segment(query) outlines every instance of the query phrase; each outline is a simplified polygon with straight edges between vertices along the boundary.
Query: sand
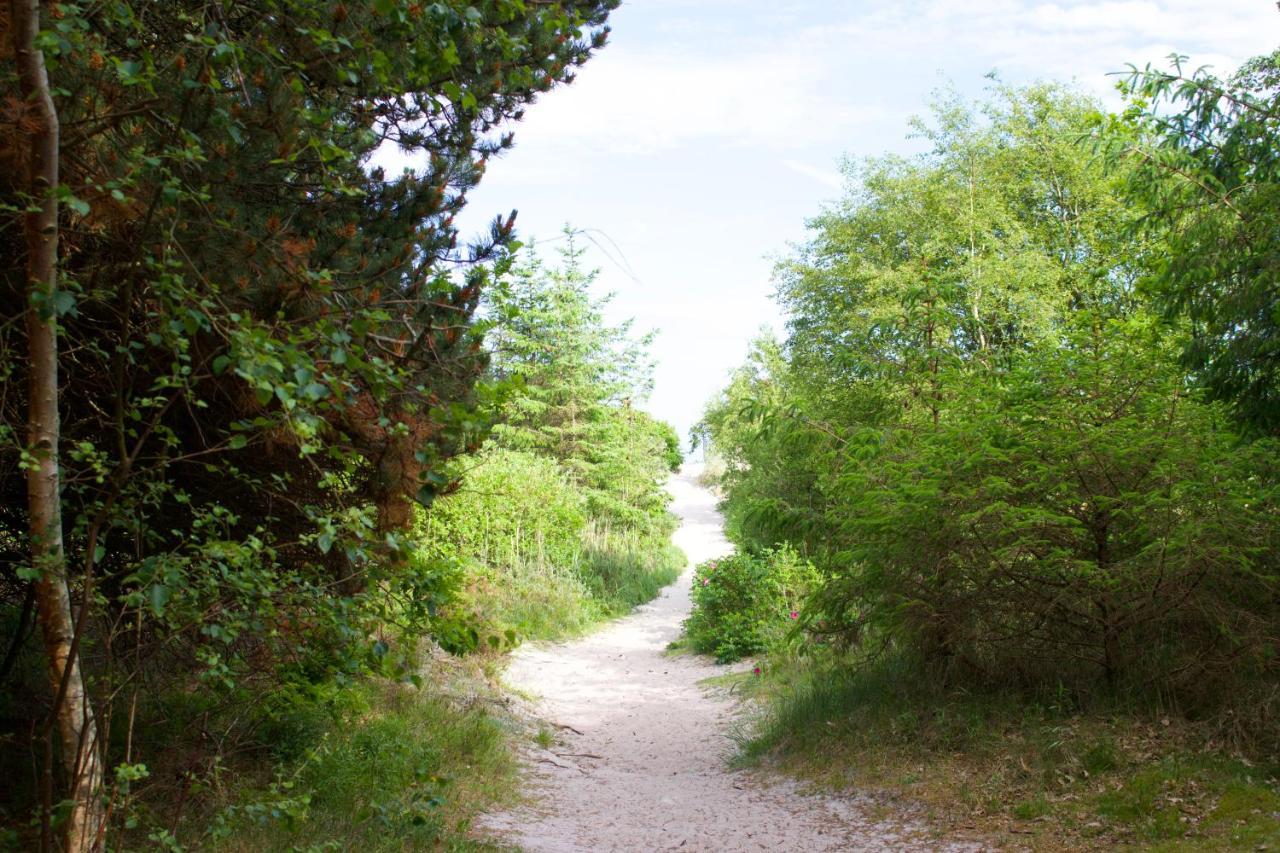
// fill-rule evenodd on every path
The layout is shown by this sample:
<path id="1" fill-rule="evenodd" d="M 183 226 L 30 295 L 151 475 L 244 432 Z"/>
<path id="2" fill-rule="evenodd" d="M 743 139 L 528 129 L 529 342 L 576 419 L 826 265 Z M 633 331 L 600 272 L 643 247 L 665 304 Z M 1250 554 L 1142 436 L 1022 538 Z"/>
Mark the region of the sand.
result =
<path id="1" fill-rule="evenodd" d="M 690 608 L 691 567 L 654 602 L 584 638 L 567 643 L 526 645 L 513 654 L 503 681 L 514 690 L 533 699 L 532 713 L 557 737 L 549 749 L 530 746 L 526 757 L 529 804 L 515 811 L 487 816 L 479 822 L 480 833 L 530 851 L 718 851 L 971 850 L 978 845 L 930 837 L 923 824 L 865 797 L 804 794 L 795 783 L 768 772 L 731 770 L 728 761 L 735 748 L 730 737 L 742 713 L 730 692 L 700 683 L 729 670 L 704 657 L 667 652 Z M 672 508 L 682 520 L 674 539 L 693 564 L 731 552 L 714 499 L 689 470 L 671 480 Z"/>

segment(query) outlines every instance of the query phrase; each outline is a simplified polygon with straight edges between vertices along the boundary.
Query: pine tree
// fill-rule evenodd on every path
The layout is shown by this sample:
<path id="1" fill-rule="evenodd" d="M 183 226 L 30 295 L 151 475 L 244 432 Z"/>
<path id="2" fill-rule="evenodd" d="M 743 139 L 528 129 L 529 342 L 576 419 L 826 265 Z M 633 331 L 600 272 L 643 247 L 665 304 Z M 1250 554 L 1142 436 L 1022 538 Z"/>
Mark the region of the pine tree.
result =
<path id="1" fill-rule="evenodd" d="M 71 641 L 103 650 L 86 679 L 100 698 L 139 688 L 141 668 L 226 691 L 285 677 L 276 665 L 308 655 L 312 671 L 352 674 L 368 665 L 364 644 L 383 610 L 377 598 L 404 580 L 403 535 L 414 497 L 426 502 L 449 487 L 441 463 L 476 442 L 485 430 L 473 391 L 488 362 L 473 318 L 485 286 L 508 265 L 515 215 L 500 217 L 474 245 L 462 246 L 454 219 L 491 157 L 512 145 L 508 128 L 541 93 L 566 82 L 604 41 L 614 0 L 401 3 L 385 0 L 21 4 L 17 16 L 0 16 L 3 38 L 23 52 L 34 42 L 47 60 L 54 111 L 62 126 L 55 182 L 45 187 L 19 178 L 50 123 L 33 119 L 43 99 L 5 63 L 0 80 L 8 104 L 0 134 L 0 374 L 6 393 L 0 396 L 0 542 L 16 542 L 57 514 L 44 505 L 26 513 L 25 458 L 59 460 L 65 569 L 44 573 L 21 559 L 6 560 L 0 571 L 5 604 L 20 602 L 33 579 L 65 587 L 80 617 Z M 56 281 L 17 223 L 31 204 L 55 210 Z M 47 391 L 56 366 L 61 434 L 46 417 L 34 446 L 26 438 L 28 382 Z M 370 169 L 370 158 L 384 145 L 397 145 L 419 165 L 401 176 Z M 56 333 L 57 363 L 24 357 L 32 347 Z M 43 826 L 52 826 L 55 777 L 43 777 Z M 63 784 L 81 806 L 101 792 L 84 793 L 74 771 Z M 41 271 L 38 306 L 28 299 L 28 262 Z M 43 318 L 27 332 L 19 319 L 31 308 Z M 133 625 L 125 652 L 112 632 Z M 59 539 L 50 520 L 45 547 Z"/>
<path id="2" fill-rule="evenodd" d="M 566 229 L 557 253 L 559 264 L 550 268 L 536 255 L 526 260 L 494 298 L 493 369 L 495 377 L 513 383 L 516 388 L 494 428 L 494 441 L 502 446 L 546 453 L 557 459 L 588 494 L 593 515 L 628 527 L 647 530 L 665 522 L 665 502 L 658 484 L 673 465 L 672 430 L 639 409 L 652 386 L 652 365 L 648 350 L 653 335 L 632 336 L 630 322 L 611 326 L 604 317 L 609 298 L 592 294 L 599 271 L 583 269 L 583 252 L 571 229 Z"/>

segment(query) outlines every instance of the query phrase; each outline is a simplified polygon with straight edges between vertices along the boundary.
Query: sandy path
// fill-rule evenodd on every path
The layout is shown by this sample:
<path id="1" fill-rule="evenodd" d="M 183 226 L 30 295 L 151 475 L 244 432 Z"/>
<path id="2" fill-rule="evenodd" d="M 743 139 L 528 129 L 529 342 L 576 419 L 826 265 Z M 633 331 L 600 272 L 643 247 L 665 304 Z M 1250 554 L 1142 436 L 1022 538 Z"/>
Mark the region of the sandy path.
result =
<path id="1" fill-rule="evenodd" d="M 529 851 L 679 850 L 695 851 L 939 849 L 944 846 L 904 820 L 873 822 L 859 801 L 800 794 L 791 783 L 727 769 L 734 704 L 731 698 L 698 683 L 727 670 L 704 658 L 663 654 L 668 644 L 679 636 L 689 605 L 690 570 L 651 604 L 583 639 L 564 644 L 526 646 L 513 655 L 505 680 L 510 686 L 537 697 L 536 715 L 562 728 L 550 750 L 530 750 L 535 804 L 514 812 L 489 816 L 480 823 L 485 831 Z M 713 497 L 686 475 L 672 479 L 673 509 L 682 520 L 674 539 L 694 563 L 729 552 Z"/>

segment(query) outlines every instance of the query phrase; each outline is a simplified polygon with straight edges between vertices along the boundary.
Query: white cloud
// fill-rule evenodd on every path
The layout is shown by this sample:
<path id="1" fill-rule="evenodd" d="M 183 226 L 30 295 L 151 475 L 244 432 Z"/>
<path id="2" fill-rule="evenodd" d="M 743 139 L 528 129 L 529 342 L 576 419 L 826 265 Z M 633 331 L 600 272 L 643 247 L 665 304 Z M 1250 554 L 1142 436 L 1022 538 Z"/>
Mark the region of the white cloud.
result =
<path id="1" fill-rule="evenodd" d="M 903 81 L 917 80 L 922 96 L 932 73 L 973 76 L 995 68 L 1015 80 L 1031 77 L 1074 79 L 1107 98 L 1127 63 L 1162 63 L 1175 49 L 1225 72 L 1250 55 L 1267 51 L 1280 42 L 1280 17 L 1270 0 L 1097 0 L 1046 2 L 1011 0 L 959 3 L 954 0 L 882 0 L 814 5 L 746 0 L 715 4 L 715 10 L 668 0 L 640 0 L 619 13 L 617 41 L 592 60 L 573 85 L 550 93 L 533 106 L 517 129 L 517 144 L 568 158 L 583 156 L 647 156 L 692 145 L 791 152 L 813 147 L 846 146 L 861 136 L 882 134 L 889 124 L 901 133 L 903 115 L 919 111 L 920 101 L 902 103 Z M 654 24 L 654 36 L 634 45 L 622 37 L 629 20 L 638 20 L 642 5 L 651 17 L 659 8 L 675 12 Z M 787 166 L 829 184 L 830 177 Z"/>
<path id="2" fill-rule="evenodd" d="M 844 186 L 844 178 L 839 172 L 827 169 L 818 168 L 809 164 L 789 159 L 784 159 L 780 163 L 788 169 L 797 173 L 810 177 L 827 186 L 839 189 Z"/>
<path id="3" fill-rule="evenodd" d="M 1159 0 L 1115 0 L 1040 3 L 1003 0 L 965 4 L 944 0 L 920 0 L 901 4 L 878 4 L 875 13 L 850 20 L 841 29 L 845 35 L 895 54 L 935 56 L 934 66 L 947 70 L 946 63 L 958 60 L 982 64 L 1021 76 L 1074 79 L 1104 94 L 1113 88 L 1114 79 L 1108 73 L 1123 72 L 1128 65 L 1162 64 L 1173 51 L 1191 55 L 1194 65 L 1210 64 L 1219 72 L 1228 72 L 1249 56 L 1273 50 L 1280 41 L 1280 16 L 1271 0 Z"/>
<path id="4" fill-rule="evenodd" d="M 806 145 L 815 136 L 834 139 L 877 117 L 874 111 L 859 109 L 849 97 L 820 85 L 826 74 L 822 53 L 805 50 L 803 44 L 791 43 L 758 49 L 746 55 L 718 56 L 609 48 L 587 66 L 573 85 L 549 95 L 529 111 L 516 136 L 521 144 L 534 145 L 549 139 L 565 145 L 607 148 L 617 153 L 646 154 L 698 141 L 737 147 L 763 147 L 786 150 Z"/>

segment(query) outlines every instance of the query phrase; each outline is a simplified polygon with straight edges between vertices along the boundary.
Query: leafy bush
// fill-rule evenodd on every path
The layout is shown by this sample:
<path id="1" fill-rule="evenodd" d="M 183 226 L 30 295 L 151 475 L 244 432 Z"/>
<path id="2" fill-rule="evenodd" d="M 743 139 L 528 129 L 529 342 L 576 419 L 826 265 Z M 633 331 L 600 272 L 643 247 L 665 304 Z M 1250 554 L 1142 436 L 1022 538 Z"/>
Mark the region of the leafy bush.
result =
<path id="1" fill-rule="evenodd" d="M 589 512 L 594 496 L 573 481 L 563 466 L 551 456 L 490 445 L 469 461 L 474 465 L 456 493 L 440 500 L 418 517 L 416 562 L 452 566 L 462 578 L 459 593 L 433 611 L 432 633 L 440 644 L 452 652 L 509 646 L 522 638 L 549 639 L 579 634 L 604 617 L 623 614 L 651 599 L 677 576 L 685 558 L 668 541 L 672 525 L 664 502 L 647 491 L 619 504 L 642 519 L 642 531 L 599 520 Z"/>
<path id="2" fill-rule="evenodd" d="M 438 641 L 451 651 L 464 652 L 526 636 L 536 637 L 576 632 L 592 622 L 586 592 L 577 576 L 586 521 L 583 496 L 553 459 L 529 452 L 488 447 L 468 461 L 472 466 L 458 491 L 421 512 L 416 527 L 416 558 L 453 564 L 463 577 L 460 593 L 440 609 L 432 629 Z"/>
<path id="3" fill-rule="evenodd" d="M 1015 360 L 997 387 L 976 376 L 947 380 L 948 389 L 971 402 L 928 431 L 900 432 L 880 442 L 830 490 L 842 509 L 834 526 L 850 560 L 824 598 L 859 608 L 865 616 L 955 675 L 1028 685 L 1058 684 L 1083 692 L 1156 686 L 1186 706 L 1221 701 L 1223 679 L 1274 674 L 1275 578 L 1277 492 L 1274 446 L 1267 441 L 1239 444 L 1219 410 L 1187 395 L 1182 374 L 1160 347 L 1158 333 L 1145 318 L 1105 321 L 1083 313 L 1057 341 Z"/>
<path id="4" fill-rule="evenodd" d="M 1078 144 L 1096 108 L 1069 89 L 1041 85 L 1005 90 L 977 110 L 947 104 L 917 129 L 935 144 L 918 158 L 873 160 L 850 172 L 850 196 L 812 221 L 812 240 L 777 268 L 778 297 L 789 315 L 787 341 L 760 340 L 699 428 L 721 457 L 728 534 L 742 548 L 792 542 L 814 561 L 827 578 L 808 613 L 817 632 L 846 646 L 895 646 L 948 685 L 1038 692 L 1061 688 L 1080 701 L 1108 695 L 1165 702 L 1191 714 L 1220 713 L 1266 738 L 1278 680 L 1280 477 L 1274 438 L 1243 434 L 1222 404 L 1207 401 L 1179 357 L 1197 330 L 1158 318 L 1141 287 L 1167 263 L 1158 248 L 1133 242 L 1143 208 L 1118 193 L 1124 174 L 1105 174 L 1103 162 Z M 746 646 L 756 645 L 751 620 L 737 615 Z"/>
<path id="5" fill-rule="evenodd" d="M 459 491 L 422 512 L 417 529 L 419 550 L 427 554 L 459 558 L 473 558 L 487 565 L 572 568 L 578 560 L 585 524 L 584 497 L 553 459 L 534 453 L 490 447 L 468 461 L 470 468 Z"/>
<path id="6" fill-rule="evenodd" d="M 744 552 L 705 562 L 697 567 L 693 583 L 693 609 L 684 626 L 691 644 L 696 651 L 715 655 L 720 663 L 730 662 L 765 650 L 781 640 L 799 620 L 801 604 L 821 580 L 817 570 L 789 546 L 754 553 Z"/>

